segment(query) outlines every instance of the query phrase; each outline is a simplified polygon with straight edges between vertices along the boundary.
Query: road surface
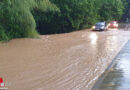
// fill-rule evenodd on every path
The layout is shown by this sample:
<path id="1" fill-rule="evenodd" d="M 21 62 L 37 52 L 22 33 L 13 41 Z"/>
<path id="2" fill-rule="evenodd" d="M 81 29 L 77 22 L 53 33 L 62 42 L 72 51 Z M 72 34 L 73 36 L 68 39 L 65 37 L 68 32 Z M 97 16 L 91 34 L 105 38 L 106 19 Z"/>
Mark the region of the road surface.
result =
<path id="1" fill-rule="evenodd" d="M 129 87 L 130 83 L 130 39 L 127 43 L 116 57 L 113 61 L 113 64 L 111 64 L 111 67 L 107 70 L 105 72 L 99 79 L 96 83 L 92 89 L 93 90 L 130 90 L 130 85 Z"/>
<path id="2" fill-rule="evenodd" d="M 66 34 L 46 35 L 41 36 L 41 39 L 15 39 L 10 41 L 6 43 L 0 43 L 0 76 L 3 77 L 5 83 L 9 90 L 90 90 L 98 78 L 104 71 L 111 62 L 112 60 L 115 56 L 130 38 L 130 31 L 118 30 L 112 30 L 100 32 L 98 32 L 83 30 L 84 31 L 79 31 Z"/>

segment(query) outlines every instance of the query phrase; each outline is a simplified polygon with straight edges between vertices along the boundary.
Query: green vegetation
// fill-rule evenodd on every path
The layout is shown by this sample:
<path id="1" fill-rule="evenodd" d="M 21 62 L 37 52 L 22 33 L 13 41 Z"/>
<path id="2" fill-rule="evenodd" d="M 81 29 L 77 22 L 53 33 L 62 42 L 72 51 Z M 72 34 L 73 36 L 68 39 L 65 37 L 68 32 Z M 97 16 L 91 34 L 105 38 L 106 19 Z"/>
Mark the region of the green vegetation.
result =
<path id="1" fill-rule="evenodd" d="M 124 6 L 122 1 L 120 0 L 103 0 L 103 2 L 101 6 L 101 9 L 99 11 L 100 17 L 101 15 L 101 20 L 107 21 L 110 20 L 120 20 L 123 14 Z"/>
<path id="2" fill-rule="evenodd" d="M 78 30 L 80 29 L 87 28 L 94 24 L 98 21 L 120 20 L 123 14 L 126 1 L 124 0 L 49 0 L 0 0 L 0 40 L 9 40 L 13 38 L 21 38 L 23 37 L 36 38 L 38 37 L 38 33 L 43 34 L 48 34 L 59 33 L 70 32 L 74 30 Z"/>
<path id="3" fill-rule="evenodd" d="M 126 0 L 125 0 L 124 1 L 124 3 L 125 8 L 124 12 L 125 12 L 121 20 L 124 22 L 130 22 L 130 0 L 127 0 L 127 3 L 126 1 L 125 3 Z"/>
<path id="4" fill-rule="evenodd" d="M 38 34 L 36 30 L 36 25 L 35 20 L 32 14 L 33 9 L 37 9 L 44 12 L 47 11 L 54 10 L 54 8 L 57 9 L 56 6 L 47 0 L 3 0 L 1 1 L 0 2 L 0 40 L 9 40 L 13 38 L 19 38 L 26 37 L 37 38 L 38 36 Z"/>
<path id="5" fill-rule="evenodd" d="M 35 18 L 37 25 L 37 30 L 42 34 L 48 34 L 59 33 L 70 32 L 74 30 L 77 30 L 90 27 L 98 21 L 103 21 L 118 20 L 121 18 L 124 10 L 124 4 L 125 0 L 49 0 L 53 3 L 60 9 L 60 12 L 43 12 L 36 10 L 35 11 L 33 14 Z"/>

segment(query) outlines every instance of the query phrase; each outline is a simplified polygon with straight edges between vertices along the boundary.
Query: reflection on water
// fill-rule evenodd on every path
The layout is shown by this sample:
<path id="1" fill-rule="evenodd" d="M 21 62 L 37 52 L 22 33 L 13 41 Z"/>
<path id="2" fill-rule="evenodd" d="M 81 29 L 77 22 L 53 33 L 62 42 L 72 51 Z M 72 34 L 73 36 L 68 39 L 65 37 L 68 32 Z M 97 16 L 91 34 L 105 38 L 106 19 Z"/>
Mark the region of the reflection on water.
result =
<path id="1" fill-rule="evenodd" d="M 118 28 L 110 28 L 107 30 L 118 30 Z"/>
<path id="2" fill-rule="evenodd" d="M 118 47 L 118 40 L 117 36 L 112 35 L 112 36 L 107 37 L 106 39 L 106 43 L 105 46 L 106 44 L 105 48 L 109 51 L 115 51 Z M 114 33 L 115 32 L 111 33 L 114 34 Z"/>
<path id="3" fill-rule="evenodd" d="M 97 41 L 98 37 L 96 33 L 91 33 L 89 37 L 91 40 L 91 44 L 94 45 L 98 42 Z"/>
<path id="4" fill-rule="evenodd" d="M 111 62 L 111 61 L 117 53 L 118 49 L 119 50 L 121 46 L 121 43 L 120 45 L 122 37 L 118 30 L 114 29 L 115 30 L 117 31 L 100 32 L 95 32 L 89 33 L 88 38 L 90 42 L 89 43 L 90 47 L 91 45 L 91 53 L 93 50 L 93 54 L 90 54 L 94 57 L 97 57 L 97 62 L 93 63 L 93 65 L 95 68 L 92 73 L 91 71 L 90 74 L 93 73 L 95 76 L 95 78 L 99 76 L 97 75 L 101 75 L 98 73 L 99 74 L 94 74 L 98 72 L 96 71 L 99 71 L 99 69 L 101 70 L 100 73 L 103 73 L 105 69 Z M 117 81 L 120 81 L 120 77 L 122 77 L 122 74 L 118 75 L 118 73 L 113 73 L 112 71 L 112 76 L 114 77 L 110 77 L 109 76 L 109 80 L 107 77 L 106 81 L 110 81 L 111 80 L 110 78 L 117 77 L 119 77 Z M 109 85 L 115 85 L 116 82 L 111 82 L 113 83 L 109 83 Z M 94 82 L 93 79 L 89 81 L 90 82 L 85 86 L 89 85 L 89 83 L 93 82 Z M 121 86 L 120 82 L 117 82 L 119 86 L 120 84 Z M 108 88 L 104 90 L 110 90 Z M 104 36 L 100 36 L 103 34 L 104 34 Z M 87 40 L 87 35 L 85 35 L 86 37 Z M 89 49 L 88 47 L 87 49 Z M 87 59 L 89 59 L 88 57 Z M 95 90 L 97 90 L 96 88 Z M 101 89 L 103 90 L 105 89 Z M 123 37 L 124 39 L 124 36 Z"/>
<path id="5" fill-rule="evenodd" d="M 106 74 L 103 74 L 105 75 L 101 77 L 97 83 L 92 90 L 130 90 L 130 85 L 129 87 L 130 83 L 130 46 L 129 48 L 130 44 L 130 41 L 129 41 L 119 54 L 115 60 L 115 64 L 116 63 L 112 68 L 111 70 L 110 68 L 109 73 L 107 70 Z M 98 83 L 100 80 L 102 81 L 100 83 L 99 85 Z M 101 80 L 101 78 L 105 78 L 103 79 Z"/>

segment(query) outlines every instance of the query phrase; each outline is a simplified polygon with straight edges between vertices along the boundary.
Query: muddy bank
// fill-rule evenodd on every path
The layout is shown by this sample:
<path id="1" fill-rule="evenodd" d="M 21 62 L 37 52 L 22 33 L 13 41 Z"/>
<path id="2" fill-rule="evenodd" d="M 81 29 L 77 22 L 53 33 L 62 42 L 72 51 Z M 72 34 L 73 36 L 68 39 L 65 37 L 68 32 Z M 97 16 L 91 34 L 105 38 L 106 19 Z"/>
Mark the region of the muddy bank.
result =
<path id="1" fill-rule="evenodd" d="M 4 81 L 8 83 L 7 87 L 11 90 L 78 90 L 76 89 L 83 90 L 89 90 L 108 65 L 109 65 L 113 58 L 118 52 L 121 48 L 128 40 L 130 36 L 130 31 L 116 30 L 112 30 L 105 32 L 95 32 L 89 31 L 83 30 L 85 31 L 80 31 L 67 34 L 51 35 L 49 35 L 41 36 L 41 39 L 16 39 L 11 41 L 7 43 L 0 43 L 0 76 L 3 77 Z"/>

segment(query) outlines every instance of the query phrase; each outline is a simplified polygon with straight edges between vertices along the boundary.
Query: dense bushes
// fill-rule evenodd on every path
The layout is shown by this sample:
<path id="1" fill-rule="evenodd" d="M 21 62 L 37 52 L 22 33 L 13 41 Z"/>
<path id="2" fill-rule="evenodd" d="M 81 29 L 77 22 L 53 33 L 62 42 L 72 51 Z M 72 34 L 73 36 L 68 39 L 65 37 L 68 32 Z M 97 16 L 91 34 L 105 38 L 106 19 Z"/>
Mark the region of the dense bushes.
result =
<path id="1" fill-rule="evenodd" d="M 124 7 L 123 2 L 125 2 L 125 0 L 51 0 L 51 2 L 55 4 L 60 10 L 60 12 L 55 12 L 57 13 L 51 12 L 42 12 L 37 10 L 36 9 L 34 13 L 35 19 L 37 23 L 37 28 L 40 33 L 43 34 L 59 33 L 68 32 L 75 30 L 79 30 L 80 29 L 89 27 L 94 24 L 98 21 L 103 21 L 118 20 L 120 19 L 123 13 Z"/>
<path id="2" fill-rule="evenodd" d="M 42 34 L 47 34 L 58 33 L 69 32 L 74 30 L 78 30 L 84 28 L 89 27 L 98 21 L 104 21 L 115 20 L 119 20 L 121 17 L 123 13 L 124 8 L 124 4 L 125 0 L 49 0 L 51 1 L 47 0 L 0 0 L 0 40 L 8 40 L 13 38 L 30 37 L 38 37 L 38 35 L 37 31 Z"/>
<path id="3" fill-rule="evenodd" d="M 54 33 L 59 33 L 68 32 L 73 30 L 77 30 L 85 27 L 88 27 L 93 24 L 97 21 L 98 13 L 95 8 L 96 7 L 95 5 L 95 1 L 97 0 L 52 0 L 50 1 L 56 4 L 56 5 L 60 10 L 60 12 L 55 12 L 57 13 L 51 12 L 41 12 L 37 10 L 35 10 L 34 15 L 36 19 L 37 24 L 37 28 L 40 33 L 46 34 L 51 33 L 49 34 Z M 40 14 L 40 18 L 39 16 Z"/>
<path id="4" fill-rule="evenodd" d="M 54 4 L 52 4 L 47 0 L 3 0 L 1 1 L 0 2 L 0 31 L 1 33 L 0 34 L 1 40 L 8 40 L 13 38 L 30 37 L 36 37 L 34 38 L 38 37 L 38 34 L 36 30 L 36 25 L 35 20 L 32 14 L 33 9 L 38 9 L 42 11 L 50 10 L 52 8 L 53 11 L 53 8 L 56 8 Z"/>
<path id="5" fill-rule="evenodd" d="M 101 2 L 103 2 L 101 6 L 101 9 L 99 11 L 100 17 L 101 15 L 101 20 L 107 21 L 108 20 L 118 20 L 122 17 L 124 8 L 123 3 L 121 0 L 104 0 Z"/>
<path id="6" fill-rule="evenodd" d="M 127 4 L 125 1 L 126 0 L 122 0 L 124 1 L 125 11 L 124 9 L 125 14 L 124 12 L 123 16 L 121 20 L 124 22 L 130 22 L 130 0 L 127 0 Z"/>

